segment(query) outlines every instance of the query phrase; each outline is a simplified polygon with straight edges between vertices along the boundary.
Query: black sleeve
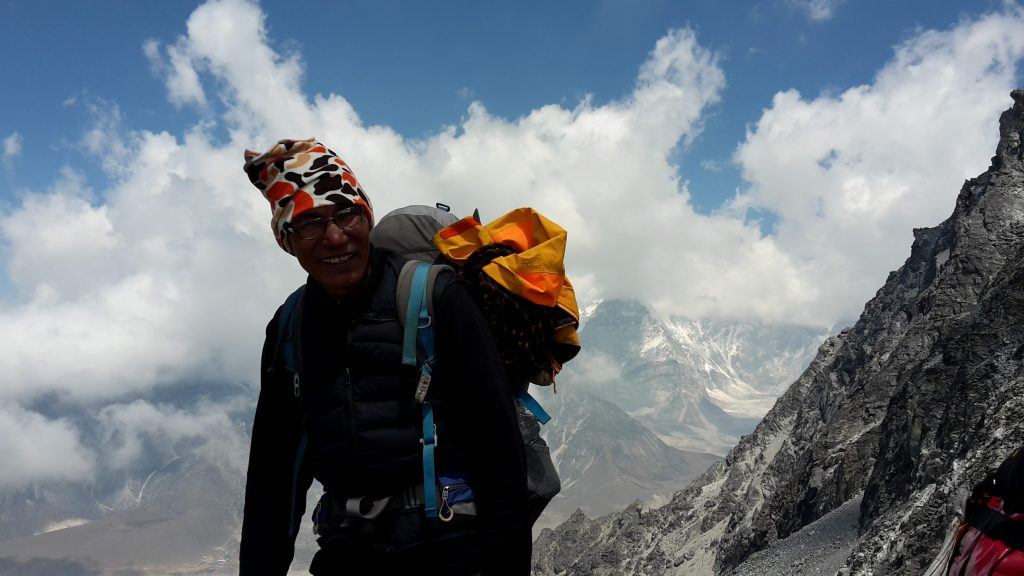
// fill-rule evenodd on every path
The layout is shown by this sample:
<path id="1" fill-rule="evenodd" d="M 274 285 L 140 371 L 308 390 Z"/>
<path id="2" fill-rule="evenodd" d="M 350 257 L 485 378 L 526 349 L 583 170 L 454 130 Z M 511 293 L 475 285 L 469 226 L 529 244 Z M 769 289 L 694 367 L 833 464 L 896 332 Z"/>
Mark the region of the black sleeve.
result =
<path id="1" fill-rule="evenodd" d="M 275 362 L 277 338 L 278 311 L 268 326 L 261 361 L 261 386 L 253 426 L 246 486 L 240 552 L 240 576 L 255 575 L 286 575 L 294 554 L 294 543 L 305 508 L 305 495 L 312 482 L 312 469 L 305 451 L 305 436 L 301 407 L 281 361 Z"/>
<path id="2" fill-rule="evenodd" d="M 455 388 L 456 415 L 463 420 L 463 442 L 470 468 L 487 562 L 483 574 L 525 575 L 530 573 L 532 539 L 527 510 L 527 484 L 522 442 L 512 392 L 490 331 L 467 290 L 461 282 L 455 281 L 446 286 L 437 302 L 437 344 L 438 364 L 446 366 L 446 374 Z"/>

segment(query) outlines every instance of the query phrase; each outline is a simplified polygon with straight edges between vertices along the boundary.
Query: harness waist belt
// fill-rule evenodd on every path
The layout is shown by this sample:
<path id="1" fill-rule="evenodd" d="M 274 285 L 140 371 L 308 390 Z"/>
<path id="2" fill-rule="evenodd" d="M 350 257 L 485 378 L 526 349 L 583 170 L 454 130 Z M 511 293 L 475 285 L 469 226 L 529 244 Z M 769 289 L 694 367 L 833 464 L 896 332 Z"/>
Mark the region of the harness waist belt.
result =
<path id="1" fill-rule="evenodd" d="M 351 519 L 374 520 L 386 511 L 423 507 L 423 484 L 408 487 L 395 495 L 376 498 L 369 496 L 344 498 L 336 498 L 331 494 L 325 492 L 320 498 L 313 512 L 313 533 L 319 535 L 324 533 L 333 526 L 338 526 Z"/>

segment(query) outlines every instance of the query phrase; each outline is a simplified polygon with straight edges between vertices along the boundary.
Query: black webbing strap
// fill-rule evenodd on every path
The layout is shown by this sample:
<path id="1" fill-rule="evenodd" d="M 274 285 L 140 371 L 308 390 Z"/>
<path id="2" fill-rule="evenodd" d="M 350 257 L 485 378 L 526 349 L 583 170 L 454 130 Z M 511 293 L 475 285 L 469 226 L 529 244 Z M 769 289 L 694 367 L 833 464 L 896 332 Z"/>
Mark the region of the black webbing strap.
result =
<path id="1" fill-rule="evenodd" d="M 1000 541 L 1017 550 L 1024 550 L 1024 522 L 1013 519 L 1001 512 L 992 509 L 987 506 L 982 506 L 966 520 L 969 525 L 992 539 Z"/>

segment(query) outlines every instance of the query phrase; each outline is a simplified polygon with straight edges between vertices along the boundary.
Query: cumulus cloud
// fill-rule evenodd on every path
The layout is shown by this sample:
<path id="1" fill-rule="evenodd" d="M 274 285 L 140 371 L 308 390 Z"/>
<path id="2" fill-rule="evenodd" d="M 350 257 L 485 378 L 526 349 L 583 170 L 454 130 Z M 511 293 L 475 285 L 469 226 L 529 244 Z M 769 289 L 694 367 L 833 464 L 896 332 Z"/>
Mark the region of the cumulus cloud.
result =
<path id="1" fill-rule="evenodd" d="M 240 411 L 248 409 L 249 403 L 239 399 L 216 402 L 202 398 L 178 404 L 153 403 L 142 400 L 114 403 L 78 417 L 75 423 L 63 418 L 52 418 L 9 402 L 0 402 L 0 458 L 5 463 L 4 474 L 0 475 L 0 493 L 32 483 L 53 481 L 60 482 L 94 481 L 103 475 L 118 471 L 157 468 L 191 450 L 210 461 L 242 474 L 247 464 L 247 439 L 243 428 L 231 418 Z"/>
<path id="2" fill-rule="evenodd" d="M 187 52 L 188 46 L 181 43 L 167 47 L 163 50 L 158 42 L 152 39 L 143 43 L 143 51 L 150 63 L 153 71 L 164 78 L 169 101 L 176 106 L 180 107 L 190 104 L 205 108 L 207 104 L 205 92 L 201 84 L 198 72 Z"/>
<path id="3" fill-rule="evenodd" d="M 779 215 L 773 242 L 805 270 L 805 279 L 819 279 L 820 295 L 808 304 L 815 315 L 835 318 L 869 296 L 884 281 L 885 273 L 898 267 L 908 255 L 912 228 L 937 225 L 951 213 L 960 183 L 984 170 L 994 149 L 998 112 L 1008 107 L 1007 93 L 1013 86 L 1016 65 L 1024 54 L 1024 15 L 1019 9 L 967 22 L 947 31 L 927 31 L 896 47 L 894 58 L 869 85 L 857 86 L 835 96 L 825 95 L 807 100 L 794 90 L 778 93 L 759 121 L 750 130 L 735 156 L 751 186 L 736 198 L 733 208 L 757 207 Z"/>
<path id="4" fill-rule="evenodd" d="M 276 307 L 305 275 L 271 238 L 267 204 L 240 170 L 244 148 L 265 149 L 280 138 L 317 136 L 347 159 L 382 214 L 403 204 L 445 202 L 464 215 L 477 207 L 488 220 L 518 206 L 531 205 L 569 230 L 568 270 L 583 302 L 600 297 L 637 298 L 671 314 L 693 317 L 738 317 L 822 325 L 852 316 L 909 251 L 911 227 L 936 224 L 949 213 L 960 181 L 983 170 L 994 146 L 995 118 L 1007 106 L 1013 67 L 1024 52 L 1024 17 L 1012 10 L 940 32 L 925 32 L 896 48 L 892 62 L 869 85 L 810 100 L 792 91 L 779 93 L 736 151 L 748 185 L 729 205 L 708 216 L 693 211 L 685 181 L 672 159 L 701 133 L 706 112 L 722 98 L 727 80 L 718 59 L 691 30 L 673 30 L 653 46 L 630 94 L 615 102 L 541 106 L 515 121 L 492 115 L 482 102 L 472 102 L 462 123 L 428 138 L 410 141 L 386 126 L 367 126 L 342 94 L 307 96 L 302 90 L 302 57 L 278 52 L 268 42 L 262 11 L 246 0 L 210 0 L 190 16 L 185 34 L 163 48 L 154 40 L 143 47 L 176 105 L 202 107 L 205 120 L 180 134 L 125 130 L 116 102 L 96 102 L 81 148 L 97 158 L 110 177 L 104 190 L 86 190 L 73 170 L 55 173 L 46 189 L 25 192 L 22 203 L 0 216 L 0 236 L 7 245 L 5 265 L 20 300 L 0 303 L 0 325 L 16 337 L 0 348 L 0 402 L 22 407 L 46 395 L 95 405 L 113 448 L 111 465 L 127 466 L 153 438 L 146 425 L 171 439 L 190 440 L 191 430 L 221 431 L 230 425 L 199 405 L 184 409 L 132 398 L 182 382 L 225 382 L 255 388 L 264 326 Z M 56 439 L 74 449 L 72 425 L 35 419 L 22 411 L 17 418 L 68 433 Z M 752 210 L 772 212 L 777 231 L 766 236 L 749 216 Z M 11 447 L 12 463 L 27 457 Z M 216 100 L 216 118 L 206 106 Z"/>
<path id="5" fill-rule="evenodd" d="M 88 400 L 116 397 L 195 377 L 254 383 L 263 327 L 281 296 L 301 281 L 303 275 L 271 239 L 265 204 L 255 191 L 240 189 L 245 182 L 236 149 L 212 150 L 202 137 L 186 136 L 182 143 L 165 134 L 141 134 L 133 144 L 119 143 L 132 160 L 117 168 L 122 179 L 104 195 L 104 203 L 92 204 L 80 197 L 79 187 L 62 179 L 51 191 L 29 195 L 20 208 L 0 219 L 0 233 L 10 245 L 9 274 L 28 301 L 0 310 L 3 324 L 21 336 L 0 354 L 0 370 L 9 377 L 0 393 L 27 401 L 47 393 Z"/>
<path id="6" fill-rule="evenodd" d="M 247 445 L 241 430 L 229 417 L 230 405 L 202 401 L 186 410 L 174 405 L 156 404 L 141 399 L 127 403 L 120 403 L 104 407 L 97 414 L 101 440 L 104 446 L 103 463 L 110 469 L 121 469 L 135 467 L 140 460 L 162 459 L 166 461 L 179 456 L 178 447 L 183 443 L 203 442 L 200 449 L 212 461 L 226 464 L 240 473 L 245 471 Z"/>
<path id="7" fill-rule="evenodd" d="M 4 472 L 0 476 L 0 491 L 19 487 L 32 482 L 53 480 L 58 481 L 71 481 L 88 480 L 94 472 L 93 455 L 80 444 L 77 430 L 68 422 L 61 420 L 52 420 L 14 404 L 0 401 L 0 459 L 4 464 Z"/>
<path id="8" fill-rule="evenodd" d="M 7 264 L 7 272 L 15 282 L 30 289 L 46 286 L 58 293 L 79 292 L 90 287 L 102 289 L 108 287 L 111 277 L 109 264 L 116 255 L 115 250 L 117 242 L 109 215 L 109 205 L 92 206 L 89 201 L 92 191 L 85 186 L 84 179 L 70 168 L 64 168 L 54 175 L 57 179 L 49 191 L 32 196 L 32 202 L 27 202 L 10 214 L 0 216 L 0 233 L 9 243 L 11 256 Z M 62 233 L 53 233 L 58 226 Z"/>

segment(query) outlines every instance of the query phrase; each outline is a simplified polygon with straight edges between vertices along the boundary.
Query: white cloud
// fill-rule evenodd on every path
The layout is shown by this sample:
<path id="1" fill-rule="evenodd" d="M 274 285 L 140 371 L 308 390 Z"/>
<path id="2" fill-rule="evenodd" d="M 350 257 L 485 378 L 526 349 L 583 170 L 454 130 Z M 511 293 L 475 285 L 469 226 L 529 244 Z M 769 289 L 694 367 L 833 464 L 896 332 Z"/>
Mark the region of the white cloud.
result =
<path id="1" fill-rule="evenodd" d="M 937 225 L 951 213 L 960 184 L 984 170 L 995 148 L 997 114 L 1011 104 L 1007 96 L 1015 81 L 1015 65 L 1024 55 L 1024 16 L 1020 9 L 967 22 L 945 32 L 927 31 L 897 47 L 893 60 L 878 73 L 873 84 L 851 88 L 837 96 L 823 95 L 808 101 L 795 91 L 779 92 L 735 155 L 751 188 L 737 198 L 734 206 L 764 208 L 778 214 L 774 243 L 806 270 L 805 279 L 821 286 L 820 297 L 809 303 L 811 315 L 836 319 L 850 314 L 882 284 L 888 271 L 897 268 L 909 254 L 913 228 Z"/>
<path id="2" fill-rule="evenodd" d="M 11 255 L 6 268 L 14 282 L 28 289 L 45 283 L 59 293 L 78 293 L 92 289 L 105 289 L 110 281 L 109 265 L 117 256 L 115 249 L 117 243 L 106 205 L 92 206 L 87 199 L 91 193 L 85 186 L 83 177 L 66 167 L 58 173 L 58 179 L 48 192 L 35 195 L 12 214 L 0 216 L 0 233 L 9 243 Z"/>
<path id="3" fill-rule="evenodd" d="M 97 415 L 104 452 L 102 457 L 104 465 L 113 469 L 130 468 L 141 459 L 166 461 L 178 456 L 178 445 L 184 442 L 202 442 L 206 456 L 215 462 L 222 462 L 239 472 L 244 472 L 247 463 L 245 437 L 241 430 L 229 417 L 225 405 L 206 402 L 201 402 L 187 411 L 175 406 L 156 404 L 140 400 L 110 405 L 100 410 Z"/>
<path id="4" fill-rule="evenodd" d="M 72 425 L 62 420 L 51 420 L 39 414 L 5 402 L 0 402 L 0 460 L 3 464 L 3 472 L 0 476 L 0 491 L 21 487 L 32 482 L 45 481 L 69 481 L 88 480 L 94 472 L 93 455 L 79 443 L 78 436 Z"/>
<path id="5" fill-rule="evenodd" d="M 819 22 L 830 20 L 833 16 L 837 7 L 842 4 L 845 0 L 786 0 L 789 5 L 805 13 L 812 21 Z"/>
<path id="6" fill-rule="evenodd" d="M 143 45 L 143 52 L 149 61 L 154 72 L 165 77 L 165 84 L 167 88 L 169 101 L 177 107 L 193 104 L 205 109 L 207 102 L 205 92 L 201 84 L 197 67 L 202 62 L 195 62 L 188 53 L 188 47 L 180 43 L 166 48 L 166 58 L 162 55 L 159 43 L 154 40 L 148 40 Z"/>
<path id="7" fill-rule="evenodd" d="M 251 409 L 251 404 L 239 395 L 232 399 L 217 402 L 201 398 L 179 405 L 153 403 L 142 400 L 115 403 L 81 413 L 74 421 L 62 418 L 54 419 L 12 403 L 0 401 L 0 461 L 4 462 L 4 473 L 0 475 L 0 494 L 34 483 L 94 481 L 104 475 L 125 470 L 152 469 L 190 452 L 243 475 L 247 462 L 247 436 L 233 415 Z"/>
<path id="8" fill-rule="evenodd" d="M 705 159 L 701 160 L 699 164 L 702 169 L 711 172 L 721 172 L 725 169 L 726 165 L 724 162 L 718 160 L 712 159 Z"/>
<path id="9" fill-rule="evenodd" d="M 3 157 L 5 161 L 9 161 L 17 157 L 21 154 L 23 142 L 23 137 L 17 132 L 15 132 L 3 139 Z"/>
<path id="10" fill-rule="evenodd" d="M 950 213 L 959 182 L 983 170 L 994 147 L 995 117 L 1008 106 L 1014 66 L 1024 52 L 1024 18 L 1013 10 L 940 32 L 926 32 L 906 42 L 872 84 L 808 101 L 793 91 L 779 93 L 736 152 L 750 188 L 712 216 L 694 213 L 684 181 L 670 158 L 700 134 L 705 114 L 722 96 L 727 81 L 717 58 L 688 30 L 676 30 L 660 39 L 641 68 L 633 92 L 615 103 L 543 106 L 512 122 L 489 113 L 483 103 L 470 103 L 464 123 L 422 140 L 407 140 L 386 126 L 366 126 L 341 94 L 309 97 L 301 91 L 303 66 L 299 56 L 276 53 L 268 43 L 260 8 L 246 0 L 212 0 L 195 10 L 161 68 L 160 45 L 148 42 L 143 49 L 165 78 L 169 98 L 181 105 L 223 102 L 223 113 L 178 134 L 126 131 L 116 104 L 99 102 L 92 109 L 95 127 L 82 138 L 83 150 L 99 159 L 111 178 L 108 188 L 89 192 L 72 169 L 56 173 L 45 190 L 25 193 L 21 205 L 0 216 L 6 270 L 22 300 L 0 304 L 0 325 L 14 337 L 0 347 L 0 402 L 23 404 L 48 394 L 67 399 L 88 399 L 111 431 L 118 465 L 127 465 L 148 438 L 144 422 L 172 438 L 191 438 L 189 429 L 223 430 L 226 423 L 158 404 L 126 402 L 159 386 L 198 380 L 256 385 L 264 326 L 277 306 L 305 275 L 271 239 L 268 205 L 241 172 L 244 148 L 264 149 L 280 138 L 316 136 L 347 158 L 382 214 L 403 204 L 445 202 L 464 215 L 479 207 L 486 220 L 522 205 L 531 205 L 569 230 L 568 269 L 583 302 L 596 297 L 638 298 L 668 313 L 692 317 L 725 316 L 824 324 L 852 316 L 909 251 L 911 227 L 936 224 Z M 774 212 L 777 232 L 767 237 L 744 215 L 748 208 Z M 13 417 L 53 431 L 62 427 L 23 414 Z M 54 433 L 55 443 L 74 449 L 71 437 Z"/>
<path id="11" fill-rule="evenodd" d="M 90 128 L 85 131 L 78 142 L 78 146 L 84 153 L 92 155 L 112 179 L 121 178 L 132 169 L 133 157 L 133 148 L 137 146 L 138 134 L 126 133 L 123 124 L 123 116 L 119 106 L 115 103 L 100 99 L 87 103 L 86 108 L 92 122 Z"/>
<path id="12" fill-rule="evenodd" d="M 168 135 L 143 134 L 127 152 L 132 159 L 121 167 L 121 181 L 105 194 L 105 203 L 95 207 L 77 196 L 78 185 L 58 185 L 50 192 L 27 195 L 22 208 L 0 219 L 0 234 L 11 244 L 8 270 L 14 282 L 30 299 L 22 305 L 0 309 L 0 323 L 21 336 L 0 351 L 0 370 L 7 375 L 0 397 L 34 398 L 50 392 L 76 398 L 114 398 L 200 375 L 221 380 L 255 383 L 263 328 L 280 299 L 304 277 L 271 238 L 264 200 L 248 190 L 236 149 L 213 150 L 201 136 L 188 135 L 181 144 Z"/>

